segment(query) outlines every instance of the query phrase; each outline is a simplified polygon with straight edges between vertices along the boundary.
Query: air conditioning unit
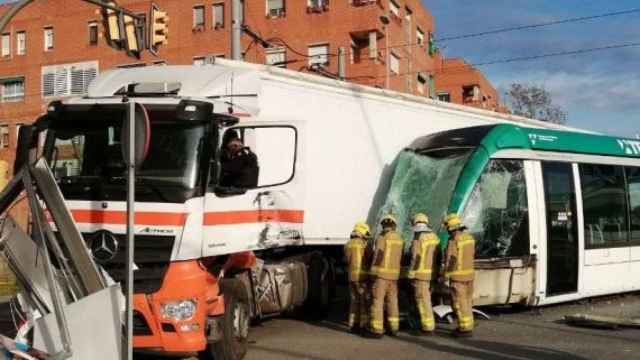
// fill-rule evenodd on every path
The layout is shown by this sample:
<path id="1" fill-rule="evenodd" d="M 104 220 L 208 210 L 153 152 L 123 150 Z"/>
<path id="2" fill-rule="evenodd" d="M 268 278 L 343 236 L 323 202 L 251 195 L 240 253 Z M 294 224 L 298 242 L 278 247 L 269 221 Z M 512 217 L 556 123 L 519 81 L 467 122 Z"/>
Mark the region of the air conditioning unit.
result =
<path id="1" fill-rule="evenodd" d="M 276 8 L 274 9 L 270 9 L 268 15 L 268 17 L 274 18 L 275 17 L 284 17 L 285 15 L 285 8 Z"/>

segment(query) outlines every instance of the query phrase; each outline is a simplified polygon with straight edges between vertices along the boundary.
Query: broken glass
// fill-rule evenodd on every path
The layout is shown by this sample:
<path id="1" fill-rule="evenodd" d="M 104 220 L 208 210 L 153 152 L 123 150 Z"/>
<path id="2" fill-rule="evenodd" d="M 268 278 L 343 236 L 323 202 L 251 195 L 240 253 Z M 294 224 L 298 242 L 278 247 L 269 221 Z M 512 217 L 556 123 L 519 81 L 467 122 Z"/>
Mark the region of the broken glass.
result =
<path id="1" fill-rule="evenodd" d="M 404 151 L 399 155 L 389 190 L 384 205 L 379 209 L 377 219 L 388 213 L 392 213 L 398 221 L 398 228 L 405 242 L 405 251 L 412 238 L 410 219 L 415 213 L 420 212 L 426 213 L 431 220 L 431 226 L 435 231 L 439 231 L 442 220 L 446 214 L 455 185 L 462 169 L 471 153 L 471 148 L 463 149 L 441 149 L 420 154 L 410 151 Z M 376 231 L 380 232 L 379 223 Z"/>
<path id="2" fill-rule="evenodd" d="M 463 213 L 462 220 L 476 240 L 476 258 L 522 256 L 529 253 L 528 209 L 524 169 L 522 160 L 491 159 L 474 188 Z"/>

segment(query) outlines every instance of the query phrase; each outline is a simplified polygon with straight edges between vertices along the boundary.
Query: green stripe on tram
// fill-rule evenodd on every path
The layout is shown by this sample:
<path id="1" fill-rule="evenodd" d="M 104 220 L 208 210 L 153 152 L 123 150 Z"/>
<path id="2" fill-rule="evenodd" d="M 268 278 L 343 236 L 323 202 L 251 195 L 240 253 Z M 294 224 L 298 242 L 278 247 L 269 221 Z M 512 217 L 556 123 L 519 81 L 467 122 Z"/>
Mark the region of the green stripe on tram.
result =
<path id="1" fill-rule="evenodd" d="M 460 213 L 489 160 L 498 151 L 508 149 L 518 149 L 548 151 L 594 155 L 622 157 L 640 158 L 640 140 L 576 132 L 522 127 L 509 124 L 501 124 L 493 128 L 480 143 L 463 169 L 455 187 L 450 203 L 448 213 Z"/>

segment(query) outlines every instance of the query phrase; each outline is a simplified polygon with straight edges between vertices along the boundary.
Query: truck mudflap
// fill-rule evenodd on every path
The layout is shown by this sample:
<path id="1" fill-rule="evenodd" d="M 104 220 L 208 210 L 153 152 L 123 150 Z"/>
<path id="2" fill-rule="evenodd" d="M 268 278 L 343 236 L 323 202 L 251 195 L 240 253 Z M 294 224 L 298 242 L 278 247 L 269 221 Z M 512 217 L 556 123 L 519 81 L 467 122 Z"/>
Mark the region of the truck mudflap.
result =
<path id="1" fill-rule="evenodd" d="M 474 306 L 486 305 L 513 304 L 534 305 L 535 293 L 535 282 L 536 260 L 535 254 L 522 257 L 499 258 L 485 259 L 476 259 L 475 264 L 474 295 Z"/>
<path id="2" fill-rule="evenodd" d="M 167 353 L 192 353 L 204 350 L 207 345 L 206 331 L 208 317 L 224 314 L 224 300 L 220 293 L 217 279 L 197 260 L 171 262 L 166 273 L 160 290 L 152 294 L 134 294 L 134 323 L 133 330 L 134 334 L 133 345 L 135 349 L 141 349 Z M 178 316 L 167 310 L 173 303 L 178 305 L 186 301 L 195 306 L 189 316 Z"/>

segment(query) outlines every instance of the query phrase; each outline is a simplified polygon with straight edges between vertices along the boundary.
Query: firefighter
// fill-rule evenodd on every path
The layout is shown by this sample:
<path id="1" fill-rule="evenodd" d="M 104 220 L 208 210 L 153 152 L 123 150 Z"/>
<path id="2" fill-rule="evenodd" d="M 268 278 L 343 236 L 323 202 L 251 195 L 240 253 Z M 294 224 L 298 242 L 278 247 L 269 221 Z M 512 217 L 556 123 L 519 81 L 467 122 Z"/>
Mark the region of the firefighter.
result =
<path id="1" fill-rule="evenodd" d="M 396 336 L 399 329 L 399 320 L 398 297 L 397 282 L 400 272 L 401 258 L 403 250 L 403 241 L 400 235 L 396 230 L 397 222 L 393 215 L 389 214 L 384 216 L 381 220 L 382 231 L 375 243 L 371 272 L 373 278 L 370 331 L 364 335 L 374 338 L 381 338 L 384 333 L 384 309 L 386 304 L 387 318 L 390 335 Z"/>
<path id="2" fill-rule="evenodd" d="M 475 241 L 471 234 L 467 233 L 467 228 L 462 224 L 461 220 L 457 214 L 449 214 L 444 218 L 443 225 L 449 233 L 449 239 L 445 256 L 445 277 L 450 280 L 451 298 L 451 303 L 454 311 L 457 317 L 458 326 L 453 335 L 459 337 L 471 337 L 474 326 L 474 321 L 472 309 L 474 270 Z"/>
<path id="3" fill-rule="evenodd" d="M 368 313 L 368 301 L 367 280 L 368 274 L 366 266 L 368 257 L 367 244 L 370 234 L 369 226 L 363 222 L 357 222 L 350 235 L 350 239 L 345 246 L 344 251 L 348 269 L 350 296 L 350 303 L 348 323 L 351 332 L 358 334 L 367 326 L 369 318 Z"/>
<path id="4" fill-rule="evenodd" d="M 434 259 L 436 255 L 436 250 L 439 244 L 439 238 L 429 226 L 429 221 L 426 215 L 422 213 L 418 213 L 412 218 L 412 223 L 414 234 L 414 238 L 411 245 L 411 261 L 408 276 L 414 290 L 415 299 L 420 319 L 421 328 L 420 333 L 426 335 L 432 335 L 435 328 L 435 321 L 433 315 L 431 302 L 430 285 L 432 277 Z"/>

